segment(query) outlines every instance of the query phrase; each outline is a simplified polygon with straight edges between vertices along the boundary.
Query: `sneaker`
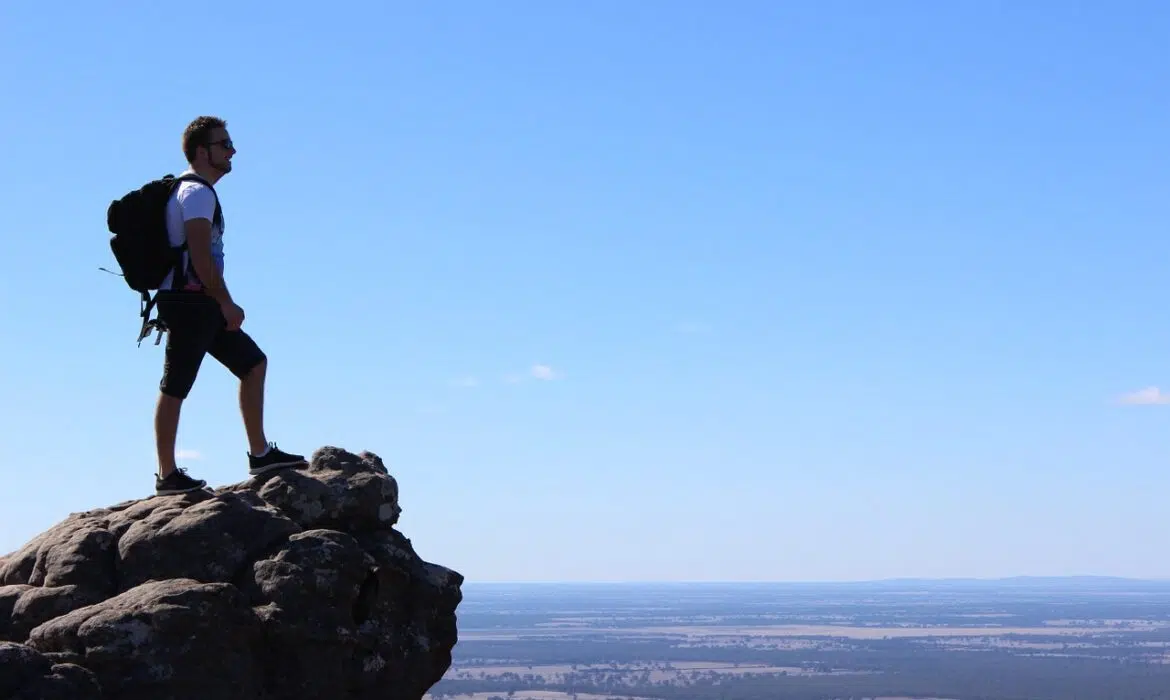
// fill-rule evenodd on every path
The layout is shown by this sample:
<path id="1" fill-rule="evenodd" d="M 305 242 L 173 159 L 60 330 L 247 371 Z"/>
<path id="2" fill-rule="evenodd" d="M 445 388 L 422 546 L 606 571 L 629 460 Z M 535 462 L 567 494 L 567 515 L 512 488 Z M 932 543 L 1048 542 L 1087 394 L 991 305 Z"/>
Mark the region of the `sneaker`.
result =
<path id="1" fill-rule="evenodd" d="M 250 474 L 255 475 L 263 474 L 272 470 L 302 465 L 307 466 L 307 461 L 303 455 L 291 454 L 278 449 L 275 443 L 269 443 L 269 449 L 261 458 L 249 454 Z"/>
<path id="2" fill-rule="evenodd" d="M 202 489 L 206 487 L 206 482 L 189 477 L 186 473 L 186 469 L 180 467 L 171 472 L 166 478 L 158 478 L 156 473 L 156 495 L 172 495 L 185 493 Z"/>

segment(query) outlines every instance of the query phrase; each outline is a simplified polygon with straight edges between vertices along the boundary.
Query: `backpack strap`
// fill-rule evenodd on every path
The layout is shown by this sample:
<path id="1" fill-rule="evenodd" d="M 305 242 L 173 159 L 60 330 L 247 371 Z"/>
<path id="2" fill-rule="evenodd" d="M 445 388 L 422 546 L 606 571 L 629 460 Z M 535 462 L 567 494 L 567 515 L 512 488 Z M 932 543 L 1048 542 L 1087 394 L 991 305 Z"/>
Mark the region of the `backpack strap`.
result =
<path id="1" fill-rule="evenodd" d="M 161 341 L 163 333 L 169 330 L 160 318 L 149 319 L 150 314 L 156 304 L 158 292 L 153 296 L 149 296 L 146 292 L 141 292 L 141 308 L 140 315 L 143 321 L 137 340 L 138 345 L 141 346 L 142 340 L 146 338 L 153 330 L 158 331 L 154 345 L 159 345 Z"/>

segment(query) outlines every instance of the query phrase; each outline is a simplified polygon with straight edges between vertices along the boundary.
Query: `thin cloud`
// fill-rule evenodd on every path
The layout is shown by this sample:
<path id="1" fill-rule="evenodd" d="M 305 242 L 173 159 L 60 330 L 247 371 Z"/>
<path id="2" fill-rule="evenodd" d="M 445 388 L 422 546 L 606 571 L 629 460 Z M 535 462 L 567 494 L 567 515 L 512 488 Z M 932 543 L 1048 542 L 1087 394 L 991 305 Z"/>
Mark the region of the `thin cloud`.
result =
<path id="1" fill-rule="evenodd" d="M 501 381 L 508 384 L 519 384 L 530 380 L 543 381 L 552 381 L 564 378 L 564 372 L 555 369 L 549 365 L 540 363 L 535 363 L 526 370 L 522 372 L 516 371 L 509 372 L 501 375 Z"/>
<path id="2" fill-rule="evenodd" d="M 540 381 L 551 381 L 563 378 L 564 374 L 548 365 L 538 363 L 533 365 L 525 372 L 511 372 L 503 375 L 502 379 L 505 383 L 516 384 L 523 382 L 529 379 L 534 379 Z"/>
<path id="3" fill-rule="evenodd" d="M 480 383 L 477 377 L 471 376 L 468 376 L 452 380 L 450 383 L 453 386 L 463 388 L 473 388 L 479 386 Z"/>
<path id="4" fill-rule="evenodd" d="M 544 381 L 549 381 L 561 378 L 561 374 L 555 371 L 547 365 L 539 364 L 535 364 L 530 368 L 530 373 L 533 378 Z"/>
<path id="5" fill-rule="evenodd" d="M 1161 405 L 1170 404 L 1170 394 L 1164 393 L 1158 387 L 1152 386 L 1123 395 L 1118 399 L 1118 403 L 1125 405 Z"/>
<path id="6" fill-rule="evenodd" d="M 201 458 L 201 454 L 198 450 L 186 449 L 181 449 L 176 451 L 175 456 L 176 460 L 197 460 Z"/>

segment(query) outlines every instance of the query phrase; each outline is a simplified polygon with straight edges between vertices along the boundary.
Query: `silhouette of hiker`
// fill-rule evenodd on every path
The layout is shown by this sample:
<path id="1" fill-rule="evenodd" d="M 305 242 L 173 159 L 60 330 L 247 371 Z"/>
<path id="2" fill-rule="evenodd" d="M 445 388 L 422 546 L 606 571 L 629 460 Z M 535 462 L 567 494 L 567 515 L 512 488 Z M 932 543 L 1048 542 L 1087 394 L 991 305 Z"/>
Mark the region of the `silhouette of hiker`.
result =
<path id="1" fill-rule="evenodd" d="M 157 288 L 158 325 L 168 333 L 155 420 L 158 469 L 155 488 L 158 495 L 178 494 L 204 488 L 206 481 L 192 478 L 176 464 L 175 447 L 181 406 L 192 387 L 205 356 L 210 355 L 240 379 L 239 404 L 248 443 L 249 474 L 255 475 L 305 463 L 305 456 L 284 452 L 265 438 L 263 411 L 267 357 L 243 328 L 244 310 L 233 300 L 224 281 L 223 214 L 214 185 L 232 169 L 232 159 L 236 151 L 223 119 L 201 115 L 187 126 L 182 137 L 182 148 L 190 168 L 176 179 L 165 209 L 167 232 L 171 246 L 182 248 L 178 263 Z"/>

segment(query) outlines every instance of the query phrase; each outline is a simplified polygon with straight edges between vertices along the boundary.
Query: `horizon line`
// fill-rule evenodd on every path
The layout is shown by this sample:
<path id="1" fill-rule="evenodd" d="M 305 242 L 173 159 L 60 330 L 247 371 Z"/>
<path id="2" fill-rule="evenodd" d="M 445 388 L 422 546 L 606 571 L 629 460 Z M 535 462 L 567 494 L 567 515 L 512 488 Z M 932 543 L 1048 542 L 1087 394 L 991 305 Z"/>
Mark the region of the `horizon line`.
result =
<path id="1" fill-rule="evenodd" d="M 712 585 L 824 585 L 930 582 L 1000 582 L 1030 580 L 1036 581 L 1043 580 L 1063 581 L 1074 580 L 1100 580 L 1155 583 L 1170 583 L 1170 576 L 1130 576 L 1106 574 L 1017 574 L 1000 576 L 953 576 L 943 577 L 913 576 L 859 579 L 538 579 L 518 580 L 465 578 L 464 584 L 503 585 Z"/>

